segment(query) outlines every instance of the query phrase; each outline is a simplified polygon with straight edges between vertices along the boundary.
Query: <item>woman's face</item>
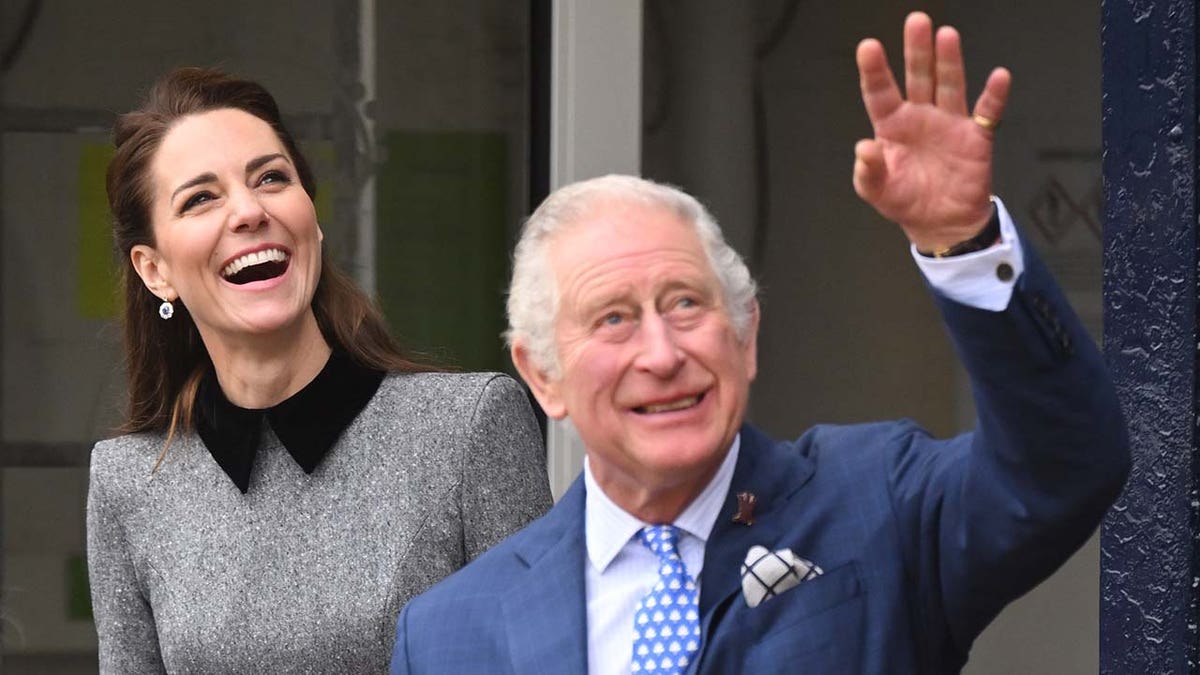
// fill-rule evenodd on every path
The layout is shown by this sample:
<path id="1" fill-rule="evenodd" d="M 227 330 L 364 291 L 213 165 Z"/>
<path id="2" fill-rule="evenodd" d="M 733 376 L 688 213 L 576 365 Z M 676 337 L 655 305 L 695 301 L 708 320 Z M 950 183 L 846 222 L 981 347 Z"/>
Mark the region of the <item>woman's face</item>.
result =
<path id="1" fill-rule="evenodd" d="M 135 269 L 152 292 L 165 299 L 179 298 L 188 309 L 207 345 L 211 339 L 227 339 L 299 330 L 302 321 L 311 311 L 311 303 L 321 272 L 321 233 L 312 203 L 283 144 L 265 121 L 238 109 L 221 109 L 180 118 L 168 131 L 150 165 L 151 215 L 155 246 L 136 246 L 130 254 Z"/>

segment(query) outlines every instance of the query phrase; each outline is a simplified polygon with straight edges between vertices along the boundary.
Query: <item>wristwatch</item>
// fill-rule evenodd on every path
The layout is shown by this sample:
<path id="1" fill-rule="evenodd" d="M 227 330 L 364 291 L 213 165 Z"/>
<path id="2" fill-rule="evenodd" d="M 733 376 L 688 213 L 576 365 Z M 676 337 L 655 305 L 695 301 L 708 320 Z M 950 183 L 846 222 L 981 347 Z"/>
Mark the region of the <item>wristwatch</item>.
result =
<path id="1" fill-rule="evenodd" d="M 983 250 L 992 246 L 1001 238 L 998 210 L 993 204 L 991 217 L 981 232 L 973 237 L 948 247 L 930 252 L 917 250 L 919 254 L 925 257 L 936 258 L 952 257 Z"/>

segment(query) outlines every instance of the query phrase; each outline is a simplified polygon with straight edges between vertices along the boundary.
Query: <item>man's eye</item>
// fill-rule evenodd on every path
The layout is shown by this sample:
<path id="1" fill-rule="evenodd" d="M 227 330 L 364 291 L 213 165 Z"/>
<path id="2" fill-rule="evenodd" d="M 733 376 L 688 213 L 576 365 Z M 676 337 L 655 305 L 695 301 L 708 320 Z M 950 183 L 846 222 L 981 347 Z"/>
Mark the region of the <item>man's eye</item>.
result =
<path id="1" fill-rule="evenodd" d="M 184 203 L 181 208 L 181 212 L 185 212 L 195 207 L 212 200 L 215 198 L 212 194 L 206 191 L 201 191 L 190 196 Z"/>
<path id="2" fill-rule="evenodd" d="M 614 312 L 604 316 L 602 321 L 605 325 L 614 326 L 619 325 L 624 322 L 624 317 L 618 313 Z"/>

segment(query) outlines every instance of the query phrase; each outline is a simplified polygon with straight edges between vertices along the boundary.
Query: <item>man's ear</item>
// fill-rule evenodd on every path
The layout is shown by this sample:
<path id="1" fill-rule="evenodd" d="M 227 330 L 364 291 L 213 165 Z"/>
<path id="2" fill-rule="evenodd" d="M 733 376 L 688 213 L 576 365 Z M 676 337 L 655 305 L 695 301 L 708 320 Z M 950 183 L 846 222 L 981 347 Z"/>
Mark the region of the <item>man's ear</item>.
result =
<path id="1" fill-rule="evenodd" d="M 131 249 L 130 256 L 133 268 L 150 292 L 166 301 L 173 301 L 177 298 L 178 294 L 168 280 L 169 274 L 169 269 L 157 251 L 148 245 L 138 244 Z"/>
<path id="2" fill-rule="evenodd" d="M 757 371 L 757 333 L 759 328 L 760 314 L 758 302 L 756 298 L 752 302 L 750 321 L 745 336 L 742 341 L 742 346 L 747 372 L 747 381 L 754 381 Z"/>
<path id="3" fill-rule="evenodd" d="M 528 384 L 537 400 L 548 417 L 558 420 L 565 418 L 567 412 L 561 396 L 560 382 L 536 364 L 529 351 L 520 340 L 514 341 L 511 351 L 512 360 L 523 380 Z"/>

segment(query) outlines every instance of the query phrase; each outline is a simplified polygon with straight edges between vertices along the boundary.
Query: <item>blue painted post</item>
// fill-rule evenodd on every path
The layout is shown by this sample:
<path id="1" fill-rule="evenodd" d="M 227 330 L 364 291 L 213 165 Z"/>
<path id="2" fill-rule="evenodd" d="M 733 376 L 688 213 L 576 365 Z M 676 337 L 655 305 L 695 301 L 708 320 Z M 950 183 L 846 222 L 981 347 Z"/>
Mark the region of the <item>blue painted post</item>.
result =
<path id="1" fill-rule="evenodd" d="M 1104 344 L 1129 424 L 1134 450 L 1134 470 L 1125 492 L 1103 525 L 1101 565 L 1101 673 L 1195 673 L 1197 660 L 1197 565 L 1198 499 L 1196 350 L 1198 242 L 1197 238 L 1196 9 L 1192 0 L 1105 0 L 1102 13 L 1104 183 L 1106 192 L 1104 262 Z"/>

